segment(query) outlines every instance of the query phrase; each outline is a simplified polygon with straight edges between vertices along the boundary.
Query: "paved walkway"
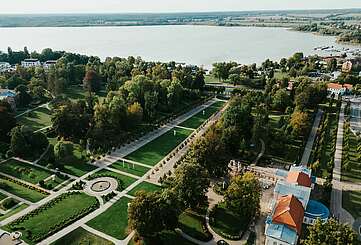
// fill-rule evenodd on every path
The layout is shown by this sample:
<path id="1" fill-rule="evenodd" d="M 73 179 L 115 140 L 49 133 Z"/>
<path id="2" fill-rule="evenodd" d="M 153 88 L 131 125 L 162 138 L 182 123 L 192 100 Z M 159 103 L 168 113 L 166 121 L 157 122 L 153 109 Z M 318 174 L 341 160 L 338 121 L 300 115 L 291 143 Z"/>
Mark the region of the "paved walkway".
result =
<path id="1" fill-rule="evenodd" d="M 342 184 L 341 180 L 342 154 L 343 141 L 344 131 L 344 123 L 345 119 L 344 112 L 346 103 L 342 103 L 341 107 L 341 111 L 339 117 L 337 136 L 336 144 L 336 148 L 334 160 L 333 178 L 332 182 L 333 188 L 331 194 L 331 213 L 343 223 L 347 223 L 351 225 L 354 223 L 354 219 L 342 206 Z"/>
<path id="2" fill-rule="evenodd" d="M 322 115 L 323 115 L 323 111 L 319 109 L 316 115 L 311 131 L 307 142 L 305 147 L 303 155 L 301 160 L 300 165 L 306 166 L 309 164 L 309 160 L 313 147 L 315 138 L 317 134 Z"/>
<path id="3" fill-rule="evenodd" d="M 198 107 L 182 115 L 166 125 L 163 126 L 151 133 L 144 136 L 140 139 L 123 147 L 111 154 L 92 164 L 98 168 L 80 177 L 77 177 L 66 186 L 57 192 L 52 194 L 49 196 L 1 222 L 0 221 L 0 226 L 8 224 L 20 217 L 32 211 L 42 205 L 59 196 L 64 193 L 68 192 L 72 187 L 72 185 L 81 180 L 86 182 L 86 178 L 95 173 L 103 169 L 113 170 L 109 166 L 120 159 L 148 143 L 170 130 L 170 129 L 198 113 L 200 111 L 216 102 L 218 100 L 213 99 Z M 64 236 L 70 232 L 83 225 L 105 211 L 121 198 L 128 195 L 126 193 L 134 188 L 143 181 L 148 181 L 146 178 L 157 165 L 150 168 L 148 172 L 127 188 L 112 199 L 93 212 L 56 233 L 39 243 L 41 245 L 49 244 Z M 121 244 L 126 244 L 131 238 L 133 234 L 130 234 Z"/>
<path id="4" fill-rule="evenodd" d="M 261 139 L 260 138 L 261 146 L 261 150 L 259 154 L 258 153 L 256 160 L 255 158 L 254 164 L 257 165 L 258 161 L 261 159 L 265 152 L 265 144 L 263 140 Z"/>
<path id="5" fill-rule="evenodd" d="M 45 108 L 49 109 L 49 103 L 50 102 L 46 103 L 31 109 L 29 109 L 22 113 L 15 116 L 15 118 L 21 117 L 23 115 L 38 109 L 41 108 Z"/>

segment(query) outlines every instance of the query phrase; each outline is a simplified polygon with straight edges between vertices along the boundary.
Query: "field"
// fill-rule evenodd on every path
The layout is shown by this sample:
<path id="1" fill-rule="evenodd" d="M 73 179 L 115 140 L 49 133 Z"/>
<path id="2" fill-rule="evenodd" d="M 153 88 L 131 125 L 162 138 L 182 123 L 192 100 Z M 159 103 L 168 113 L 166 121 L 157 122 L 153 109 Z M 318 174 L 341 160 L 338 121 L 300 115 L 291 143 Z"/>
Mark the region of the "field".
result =
<path id="1" fill-rule="evenodd" d="M 63 244 L 70 245 L 112 245 L 113 243 L 98 236 L 89 232 L 86 230 L 82 228 L 77 228 L 77 229 L 66 235 L 55 242 L 51 244 L 54 245 L 65 245 Z"/>
<path id="2" fill-rule="evenodd" d="M 14 159 L 9 159 L 9 160 L 0 164 L 1 168 L 0 167 L 0 171 L 4 173 L 33 184 L 35 184 L 39 183 L 39 181 L 43 180 L 53 174 L 51 172 L 43 169 L 23 162 L 18 161 Z"/>
<path id="3" fill-rule="evenodd" d="M 8 197 L 0 192 L 0 201 L 1 201 L 6 198 Z"/>
<path id="4" fill-rule="evenodd" d="M 127 208 L 128 210 L 128 204 L 131 200 L 127 198 L 122 198 L 114 204 L 108 209 L 104 212 L 86 224 L 95 229 L 105 233 L 111 236 L 120 240 L 125 239 L 128 234 L 128 213 Z"/>
<path id="5" fill-rule="evenodd" d="M 234 213 L 226 209 L 224 204 L 223 203 L 218 206 L 218 207 L 211 218 L 215 221 L 211 222 L 211 225 L 213 229 L 216 233 L 220 234 L 224 233 L 233 236 L 238 236 L 242 230 L 246 230 L 248 225 L 249 220 L 248 222 L 244 217 L 241 217 Z"/>
<path id="6" fill-rule="evenodd" d="M 146 182 L 142 182 L 130 191 L 127 193 L 130 195 L 135 196 L 138 191 L 153 192 L 155 192 L 161 190 L 162 187 Z"/>
<path id="7" fill-rule="evenodd" d="M 136 181 L 137 180 L 133 178 L 125 175 L 122 175 L 112 171 L 106 170 L 103 169 L 90 176 L 89 179 L 94 179 L 100 177 L 112 177 L 118 180 L 118 190 L 121 191 L 125 189 Z"/>
<path id="8" fill-rule="evenodd" d="M 209 241 L 211 238 L 211 234 L 209 234 L 203 231 L 203 226 L 205 226 L 205 215 L 203 215 L 196 213 L 192 211 L 186 211 L 180 215 L 179 218 L 179 228 L 188 235 L 189 235 L 199 240 L 204 241 Z"/>
<path id="9" fill-rule="evenodd" d="M 356 219 L 360 217 L 361 217 L 361 192 L 359 191 L 343 191 L 342 194 L 342 206 Z"/>
<path id="10" fill-rule="evenodd" d="M 0 177 L 0 181 L 6 184 L 6 188 L 3 188 L 4 190 L 17 196 L 25 199 L 32 202 L 37 202 L 46 197 L 46 195 L 39 192 L 35 190 L 32 190 L 19 184 L 12 182 L 6 179 L 1 178 L 1 175 Z"/>
<path id="11" fill-rule="evenodd" d="M 177 128 L 173 128 L 164 134 L 145 145 L 134 152 L 124 158 L 131 160 L 152 166 L 156 165 L 160 161 L 170 152 L 178 145 L 188 137 L 193 131 L 185 129 Z M 173 133 L 174 129 L 177 132 L 175 137 Z"/>
<path id="12" fill-rule="evenodd" d="M 52 190 L 59 185 L 62 184 L 68 180 L 69 178 L 65 177 L 67 176 L 63 177 L 56 176 L 54 180 L 52 179 L 54 178 L 51 178 L 45 182 L 46 187 L 47 188 L 45 189 Z"/>
<path id="13" fill-rule="evenodd" d="M 18 118 L 17 118 L 19 123 L 28 127 L 32 130 L 38 130 L 40 129 L 51 125 L 51 111 L 48 109 L 44 107 L 40 107 L 40 108 L 23 115 Z"/>
<path id="14" fill-rule="evenodd" d="M 144 175 L 144 174 L 150 170 L 150 168 L 145 167 L 138 165 L 135 164 L 133 170 L 133 164 L 125 162 L 124 167 L 123 166 L 123 162 L 121 161 L 117 161 L 111 165 L 111 167 L 120 171 L 121 171 L 135 175 L 140 177 Z"/>
<path id="15" fill-rule="evenodd" d="M 22 204 L 20 205 L 14 209 L 4 215 L 1 215 L 0 213 L 0 221 L 4 220 L 13 215 L 19 212 L 28 207 L 28 205 L 26 204 Z"/>
<path id="16" fill-rule="evenodd" d="M 196 129 L 204 123 L 207 119 L 221 108 L 225 103 L 226 102 L 218 101 L 211 106 L 205 109 L 204 112 L 205 112 L 203 116 L 203 111 L 200 112 L 190 118 L 179 125 L 183 127 Z"/>
<path id="17" fill-rule="evenodd" d="M 48 237 L 48 232 L 52 231 L 52 227 L 57 225 L 61 225 L 64 221 L 79 214 L 80 211 L 89 208 L 96 203 L 97 203 L 97 199 L 82 193 L 77 193 L 66 197 L 65 198 L 46 207 L 47 203 L 45 206 L 46 208 L 41 210 L 37 213 L 28 217 L 28 218 L 21 221 L 16 226 L 23 232 L 22 238 L 27 242 L 33 243 L 34 242 L 33 238 L 38 236 L 43 237 L 43 236 Z M 12 231 L 12 223 L 4 227 L 7 231 L 8 230 Z M 27 231 L 31 231 L 30 233 Z"/>
<path id="18" fill-rule="evenodd" d="M 342 170 L 342 180 L 345 181 L 355 182 L 357 183 L 361 182 L 361 164 L 357 159 L 359 155 L 357 151 L 357 147 L 358 145 L 356 135 L 351 132 L 350 131 L 349 138 L 349 148 L 350 166 L 351 166 L 349 171 Z"/>

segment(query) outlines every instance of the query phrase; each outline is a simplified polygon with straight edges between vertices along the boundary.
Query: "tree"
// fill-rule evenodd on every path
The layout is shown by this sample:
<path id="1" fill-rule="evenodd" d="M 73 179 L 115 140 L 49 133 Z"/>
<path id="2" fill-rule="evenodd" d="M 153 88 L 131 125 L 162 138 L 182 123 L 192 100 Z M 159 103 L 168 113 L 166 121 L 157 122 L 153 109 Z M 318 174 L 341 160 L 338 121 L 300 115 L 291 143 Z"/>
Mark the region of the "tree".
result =
<path id="1" fill-rule="evenodd" d="M 297 135 L 304 136 L 306 135 L 309 122 L 309 117 L 307 113 L 305 112 L 296 111 L 291 115 L 290 126 L 292 127 L 293 131 L 292 131 L 294 135 L 299 136 Z"/>
<path id="2" fill-rule="evenodd" d="M 74 147 L 73 143 L 64 141 L 58 141 L 54 147 L 54 152 L 55 158 L 58 164 L 64 164 L 74 159 L 74 153 L 73 155 Z"/>
<path id="3" fill-rule="evenodd" d="M 9 142 L 10 138 L 10 134 L 9 134 L 12 128 L 14 128 L 16 125 L 16 121 L 15 116 L 11 108 L 11 105 L 8 103 L 4 101 L 0 101 L 0 141 L 7 142 Z"/>
<path id="4" fill-rule="evenodd" d="M 156 107 L 158 103 L 158 93 L 154 91 L 148 91 L 144 93 L 145 106 L 144 110 L 146 117 L 146 118 L 150 120 L 154 118 L 156 113 Z"/>
<path id="5" fill-rule="evenodd" d="M 25 85 L 21 84 L 22 85 L 18 85 L 15 90 L 17 92 L 16 99 L 17 104 L 19 107 L 23 107 L 28 106 L 32 99 L 32 98 L 28 92 L 28 88 Z"/>
<path id="6" fill-rule="evenodd" d="M 86 74 L 83 81 L 84 87 L 89 93 L 90 94 L 99 91 L 101 87 L 101 79 L 97 72 L 94 70 L 88 70 L 86 73 Z"/>
<path id="7" fill-rule="evenodd" d="M 143 118 L 143 110 L 141 106 L 138 102 L 136 102 L 129 106 L 128 107 L 128 118 L 129 124 L 134 126 L 140 124 Z"/>
<path id="8" fill-rule="evenodd" d="M 224 201 L 227 208 L 234 212 L 239 214 L 242 217 L 246 217 L 249 219 L 254 216 L 258 214 L 260 207 L 261 189 L 260 184 L 256 177 L 251 173 L 246 173 L 242 176 L 237 176 L 232 179 L 230 184 L 225 193 L 224 197 Z"/>
<path id="9" fill-rule="evenodd" d="M 208 174 L 206 170 L 202 167 L 194 162 L 189 161 L 183 163 L 175 172 L 175 176 L 172 185 L 177 196 L 185 209 L 188 208 L 195 209 L 207 203 L 207 198 L 206 194 L 210 183 Z"/>
<path id="10" fill-rule="evenodd" d="M 308 227 L 309 233 L 307 238 L 300 243 L 306 245 L 316 245 L 320 244 L 321 245 L 325 244 L 342 245 L 354 245 L 359 244 L 356 233 L 352 229 L 351 227 L 346 224 L 339 223 L 334 219 L 330 219 L 324 223 L 318 219 L 313 225 Z"/>
<path id="11" fill-rule="evenodd" d="M 178 206 L 174 204 L 174 197 L 170 197 L 171 193 L 167 191 L 164 193 L 160 193 L 154 192 L 147 193 L 143 191 L 138 191 L 135 199 L 133 199 L 128 209 L 128 213 L 129 227 L 137 232 L 140 236 L 149 238 L 153 237 L 158 233 L 164 230 L 170 230 L 176 228 L 177 224 L 178 212 L 176 208 Z"/>
<path id="12" fill-rule="evenodd" d="M 282 112 L 284 112 L 287 107 L 291 105 L 292 102 L 291 101 L 290 95 L 288 93 L 285 89 L 280 89 L 273 95 L 272 100 L 272 106 L 273 108 Z"/>

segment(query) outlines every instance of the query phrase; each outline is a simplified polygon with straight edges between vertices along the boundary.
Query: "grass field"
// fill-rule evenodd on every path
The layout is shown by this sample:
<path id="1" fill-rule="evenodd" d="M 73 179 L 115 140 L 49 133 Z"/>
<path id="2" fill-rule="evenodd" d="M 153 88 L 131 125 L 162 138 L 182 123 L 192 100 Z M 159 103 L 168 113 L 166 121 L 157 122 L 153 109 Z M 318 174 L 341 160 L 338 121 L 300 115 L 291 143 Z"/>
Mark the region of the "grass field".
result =
<path id="1" fill-rule="evenodd" d="M 142 176 L 151 169 L 149 168 L 137 165 L 134 165 L 134 170 L 133 168 L 133 164 L 125 162 L 124 167 L 123 166 L 123 162 L 121 161 L 117 161 L 111 165 L 112 168 L 128 173 L 141 177 Z"/>
<path id="2" fill-rule="evenodd" d="M 86 209 L 97 203 L 97 198 L 89 196 L 83 193 L 75 193 L 70 196 L 68 196 L 63 199 L 40 211 L 36 214 L 20 222 L 17 226 L 23 228 L 19 230 L 23 232 L 22 240 L 23 239 L 30 244 L 33 244 L 34 242 L 31 238 L 30 233 L 26 231 L 31 231 L 32 237 L 46 235 L 55 225 L 59 225 L 66 220 L 78 214 L 80 210 Z M 11 231 L 11 223 L 3 228 Z"/>
<path id="3" fill-rule="evenodd" d="M 350 132 L 349 137 L 349 148 L 350 166 L 351 166 L 349 171 L 347 171 L 343 169 L 342 172 L 342 180 L 345 181 L 349 181 L 358 183 L 361 182 L 361 162 L 359 162 L 357 158 L 358 158 L 359 154 L 357 150 L 358 145 L 356 136 L 354 133 Z"/>
<path id="4" fill-rule="evenodd" d="M 80 227 L 56 241 L 56 242 L 52 243 L 52 245 L 102 245 L 112 245 L 113 243 L 92 233 L 91 233 L 84 229 Z"/>
<path id="5" fill-rule="evenodd" d="M 240 232 L 241 231 L 247 229 L 247 228 L 249 221 L 245 220 L 245 218 L 238 215 L 226 209 L 224 203 L 220 203 L 215 211 L 213 217 L 212 215 L 213 222 L 211 222 L 211 225 L 213 229 L 216 233 L 220 235 L 223 233 L 225 233 L 232 236 L 238 236 Z"/>
<path id="6" fill-rule="evenodd" d="M 221 107 L 226 103 L 222 101 L 218 101 L 211 106 L 205 109 L 203 115 L 203 111 L 200 112 L 190 118 L 179 125 L 179 126 L 196 129 L 204 123 L 207 119 L 221 108 Z"/>
<path id="7" fill-rule="evenodd" d="M 48 108 L 41 107 L 24 115 L 23 115 L 18 118 L 17 118 L 19 123 L 28 127 L 32 130 L 38 130 L 40 129 L 51 125 L 51 112 Z"/>
<path id="8" fill-rule="evenodd" d="M 0 214 L 0 221 L 4 220 L 19 212 L 28 207 L 28 205 L 23 203 L 24 204 L 22 204 L 9 212 L 4 215 Z"/>
<path id="9" fill-rule="evenodd" d="M 193 131 L 185 129 L 179 128 L 173 128 L 164 134 L 145 145 L 134 152 L 124 158 L 131 160 L 152 166 L 156 165 L 160 161 L 170 152 L 178 145 L 188 137 Z M 173 135 L 173 130 L 177 131 L 176 132 L 176 136 Z"/>
<path id="10" fill-rule="evenodd" d="M 3 195 L 0 191 L 0 201 L 1 201 L 6 198 L 8 197 L 4 194 Z"/>
<path id="11" fill-rule="evenodd" d="M 94 179 L 100 177 L 112 177 L 118 180 L 118 190 L 121 191 L 125 189 L 137 180 L 137 179 L 124 175 L 119 174 L 112 171 L 107 170 L 103 169 L 90 176 L 89 179 Z"/>
<path id="12" fill-rule="evenodd" d="M 54 180 L 52 179 L 54 178 L 51 178 L 45 182 L 46 186 L 46 187 L 48 190 L 52 190 L 59 185 L 65 182 L 69 179 L 67 176 L 61 176 L 63 177 L 56 176 Z"/>
<path id="13" fill-rule="evenodd" d="M 343 191 L 342 194 L 343 198 L 342 199 L 342 206 L 356 219 L 360 217 L 361 217 L 361 191 Z"/>
<path id="14" fill-rule="evenodd" d="M 128 244 L 129 245 L 156 245 L 160 244 L 167 245 L 195 245 L 195 243 L 190 242 L 174 231 L 163 231 L 159 233 L 159 237 L 158 235 L 160 241 L 155 241 L 151 242 L 145 241 L 141 241 L 137 243 L 134 242 L 132 238 Z"/>
<path id="15" fill-rule="evenodd" d="M 18 161 L 14 159 L 8 159 L 10 160 L 4 162 L 0 164 L 0 172 L 4 173 L 25 181 L 29 182 L 33 184 L 37 184 L 40 180 L 43 180 L 53 174 L 51 172 L 43 169 L 23 162 Z"/>
<path id="16" fill-rule="evenodd" d="M 87 93 L 85 89 L 81 86 L 72 86 L 68 88 L 67 88 L 63 94 L 65 96 L 71 100 L 74 101 L 82 99 L 84 99 L 87 97 Z M 105 88 L 97 93 L 95 94 L 101 98 L 102 98 L 106 97 L 107 94 Z"/>
<path id="17" fill-rule="evenodd" d="M 162 187 L 146 182 L 142 182 L 130 191 L 129 190 L 128 194 L 134 196 L 136 195 L 136 192 L 141 191 L 150 192 L 154 192 L 158 191 L 162 189 Z"/>
<path id="18" fill-rule="evenodd" d="M 6 186 L 6 188 L 4 188 L 4 190 L 17 196 L 25 199 L 32 202 L 37 202 L 46 197 L 47 196 L 35 190 L 32 190 L 28 188 L 18 184 L 2 178 L 0 177 L 0 181 L 7 185 Z"/>
<path id="19" fill-rule="evenodd" d="M 128 235 L 128 213 L 127 208 L 128 210 L 128 204 L 131 200 L 123 197 L 104 212 L 86 224 L 91 227 L 115 238 L 122 240 Z"/>
<path id="20" fill-rule="evenodd" d="M 196 239 L 203 241 L 208 241 L 211 239 L 211 235 L 204 232 L 202 227 L 205 226 L 205 215 L 202 215 L 189 210 L 182 213 L 179 217 L 179 227 L 182 231 Z"/>

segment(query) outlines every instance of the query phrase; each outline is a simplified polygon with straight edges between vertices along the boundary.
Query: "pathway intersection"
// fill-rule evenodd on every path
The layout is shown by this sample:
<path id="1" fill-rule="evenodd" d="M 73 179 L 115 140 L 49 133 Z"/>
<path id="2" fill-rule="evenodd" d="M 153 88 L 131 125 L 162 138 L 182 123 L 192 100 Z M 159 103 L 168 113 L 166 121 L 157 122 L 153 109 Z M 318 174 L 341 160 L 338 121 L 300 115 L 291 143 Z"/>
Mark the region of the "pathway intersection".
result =
<path id="1" fill-rule="evenodd" d="M 127 244 L 132 237 L 133 233 L 129 234 L 125 240 L 118 240 L 100 231 L 96 231 L 92 228 L 85 224 L 104 212 L 123 197 L 134 198 L 133 196 L 126 194 L 143 182 L 148 182 L 159 185 L 158 181 L 162 173 L 170 171 L 168 169 L 173 169 L 173 165 L 185 154 L 189 144 L 188 144 L 173 157 L 164 165 L 160 167 L 159 163 L 154 166 L 150 166 L 145 164 L 129 160 L 124 158 L 131 153 L 139 149 L 174 128 L 185 128 L 178 125 L 219 101 L 218 99 L 213 99 L 197 107 L 173 120 L 173 121 L 167 124 L 131 143 L 122 147 L 92 164 L 97 168 L 80 177 L 73 176 L 65 173 L 61 173 L 66 175 L 73 180 L 57 192 L 51 192 L 50 195 L 36 203 L 31 203 L 27 202 L 30 206 L 0 222 L 0 226 L 6 225 L 34 210 L 61 195 L 70 191 L 74 184 L 80 181 L 84 181 L 86 185 L 94 183 L 87 180 L 88 177 L 101 171 L 106 170 L 126 176 L 134 178 L 136 180 L 122 191 L 114 191 L 117 195 L 105 203 L 101 202 L 102 204 L 98 209 L 73 223 L 39 243 L 41 245 L 50 244 L 74 230 L 81 227 L 99 236 L 118 244 Z M 111 165 L 118 161 L 123 162 L 129 168 L 136 166 L 144 167 L 150 169 L 142 176 L 136 176 L 130 173 L 112 168 Z M 211 124 L 212 124 L 221 116 L 221 112 L 219 112 L 209 118 L 198 130 L 190 129 L 194 131 L 184 142 L 187 140 L 190 142 L 201 136 Z M 28 163 L 43 169 L 49 170 L 54 173 L 59 171 L 49 169 L 45 167 L 29 161 Z M 155 174 L 151 174 L 156 169 L 161 169 Z"/>

